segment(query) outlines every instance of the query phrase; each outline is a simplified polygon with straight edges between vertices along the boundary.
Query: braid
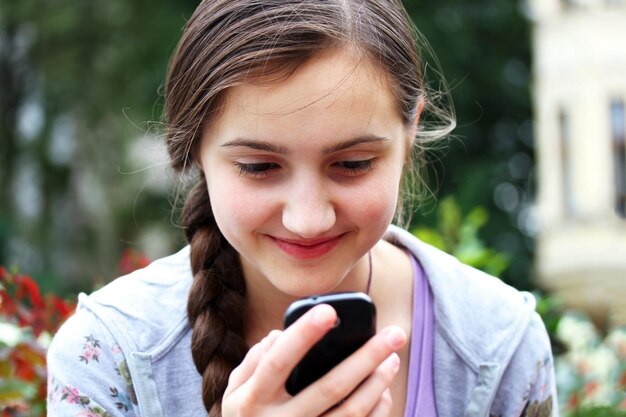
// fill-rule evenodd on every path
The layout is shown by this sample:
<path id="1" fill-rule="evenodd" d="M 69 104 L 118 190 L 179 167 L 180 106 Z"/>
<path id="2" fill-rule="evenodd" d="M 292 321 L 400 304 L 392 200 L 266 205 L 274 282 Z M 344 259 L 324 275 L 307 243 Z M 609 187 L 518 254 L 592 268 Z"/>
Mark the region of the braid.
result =
<path id="1" fill-rule="evenodd" d="M 194 278 L 189 295 L 187 309 L 189 321 L 192 328 L 192 357 L 198 371 L 203 376 L 202 395 L 204 404 L 211 417 L 221 417 L 221 401 L 231 372 L 243 359 L 248 349 L 244 336 L 245 284 L 238 254 L 221 234 L 213 216 L 205 177 L 203 175 L 188 195 L 182 213 L 186 236 L 191 248 L 191 267 Z"/>
<path id="2" fill-rule="evenodd" d="M 246 288 L 239 256 L 220 232 L 213 214 L 205 177 L 199 155 L 206 128 L 219 118 L 227 103 L 228 89 L 250 83 L 272 85 L 287 79 L 302 65 L 329 47 L 342 47 L 361 52 L 389 76 L 390 86 L 404 121 L 412 126 L 417 116 L 417 110 L 424 99 L 428 110 L 427 125 L 420 122 L 418 141 L 420 146 L 448 133 L 454 125 L 453 108 L 447 104 L 449 96 L 445 92 L 431 97 L 422 77 L 422 62 L 415 44 L 412 28 L 400 0 L 254 0 L 202 0 L 189 20 L 170 63 L 165 88 L 164 114 L 167 146 L 173 169 L 185 174 L 195 167 L 201 171 L 199 181 L 188 196 L 182 213 L 186 236 L 191 248 L 191 265 L 193 280 L 187 304 L 187 312 L 192 332 L 192 358 L 203 379 L 202 393 L 204 404 L 211 417 L 221 417 L 221 403 L 230 373 L 242 360 L 248 350 L 244 335 L 244 321 L 246 305 Z"/>

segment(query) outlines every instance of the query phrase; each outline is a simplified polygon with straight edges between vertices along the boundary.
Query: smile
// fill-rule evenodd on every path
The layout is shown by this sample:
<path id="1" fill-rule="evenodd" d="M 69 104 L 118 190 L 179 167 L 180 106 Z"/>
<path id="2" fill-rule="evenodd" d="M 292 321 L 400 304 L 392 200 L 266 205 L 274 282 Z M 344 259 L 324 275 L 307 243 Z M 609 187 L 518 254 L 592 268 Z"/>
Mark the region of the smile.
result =
<path id="1" fill-rule="evenodd" d="M 271 236 L 270 236 L 274 243 L 283 251 L 289 255 L 299 259 L 312 259 L 320 257 L 331 251 L 340 241 L 343 235 L 339 235 L 334 237 L 321 239 L 309 240 L 301 240 L 283 239 Z"/>

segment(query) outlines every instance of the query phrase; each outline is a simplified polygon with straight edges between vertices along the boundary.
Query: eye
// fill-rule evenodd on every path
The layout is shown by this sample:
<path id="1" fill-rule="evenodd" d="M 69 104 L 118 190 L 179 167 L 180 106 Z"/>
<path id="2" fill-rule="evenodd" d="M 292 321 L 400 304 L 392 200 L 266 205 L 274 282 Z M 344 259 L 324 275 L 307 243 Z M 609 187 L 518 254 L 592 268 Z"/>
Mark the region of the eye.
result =
<path id="1" fill-rule="evenodd" d="M 375 163 L 373 157 L 372 159 L 362 160 L 356 160 L 340 161 L 334 164 L 334 166 L 341 170 L 344 175 L 353 176 L 357 176 L 364 173 L 368 172 L 374 168 Z"/>
<path id="2" fill-rule="evenodd" d="M 261 178 L 266 176 L 270 174 L 274 171 L 279 168 L 278 164 L 269 162 L 259 163 L 242 163 L 236 162 L 235 165 L 238 170 L 240 175 L 243 176 L 253 178 Z"/>

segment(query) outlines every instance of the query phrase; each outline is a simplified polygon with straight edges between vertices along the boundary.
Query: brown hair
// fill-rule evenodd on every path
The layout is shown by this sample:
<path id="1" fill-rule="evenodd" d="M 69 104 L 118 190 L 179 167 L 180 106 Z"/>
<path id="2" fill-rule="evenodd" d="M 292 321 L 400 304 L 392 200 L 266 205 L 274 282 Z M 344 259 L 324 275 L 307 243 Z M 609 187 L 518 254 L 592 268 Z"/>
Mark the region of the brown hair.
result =
<path id="1" fill-rule="evenodd" d="M 304 62 L 328 47 L 348 47 L 359 52 L 381 68 L 388 77 L 401 114 L 408 125 L 414 123 L 420 99 L 425 99 L 432 112 L 442 114 L 427 96 L 422 75 L 422 67 L 410 21 L 399 0 L 203 0 L 187 24 L 170 65 L 166 87 L 165 114 L 167 144 L 173 167 L 182 173 L 194 167 L 198 149 L 205 126 L 218 114 L 226 91 L 231 87 L 255 81 L 272 82 L 288 77 Z M 221 416 L 221 401 L 230 373 L 242 360 L 248 349 L 244 334 L 245 298 L 246 288 L 238 254 L 221 234 L 213 216 L 204 174 L 199 170 L 197 183 L 187 196 L 182 214 L 186 237 L 191 247 L 191 266 L 194 277 L 188 300 L 188 316 L 192 331 L 192 356 L 198 371 L 203 377 L 202 395 L 205 406 L 211 417 Z M 453 124 L 450 117 L 445 117 L 444 129 L 420 130 L 417 135 L 426 141 L 450 130 Z"/>

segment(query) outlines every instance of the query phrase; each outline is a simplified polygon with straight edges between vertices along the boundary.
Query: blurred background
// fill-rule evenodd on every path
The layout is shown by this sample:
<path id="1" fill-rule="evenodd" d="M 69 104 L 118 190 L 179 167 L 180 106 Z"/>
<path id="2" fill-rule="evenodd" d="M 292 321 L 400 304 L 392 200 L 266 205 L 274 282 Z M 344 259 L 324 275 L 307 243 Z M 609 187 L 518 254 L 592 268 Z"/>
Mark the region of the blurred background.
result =
<path id="1" fill-rule="evenodd" d="M 165 255 L 184 243 L 172 209 L 177 181 L 169 172 L 160 134 L 162 103 L 161 90 L 168 60 L 197 1 L 113 0 L 99 3 L 71 0 L 41 1 L 27 0 L 0 0 L 0 107 L 2 114 L 0 121 L 0 265 L 16 265 L 34 275 L 43 286 L 66 294 L 88 289 L 119 274 L 117 262 L 125 248 L 138 248 L 152 259 Z M 536 232 L 531 213 L 534 184 L 533 128 L 530 83 L 530 25 L 516 2 L 450 1 L 406 1 L 406 6 L 440 60 L 456 106 L 459 126 L 454 137 L 436 157 L 431 185 L 439 197 L 453 193 L 463 213 L 479 205 L 486 207 L 490 217 L 481 234 L 489 245 L 512 256 L 504 278 L 519 287 L 529 289 Z M 415 224 L 435 224 L 437 203 L 430 200 L 414 217 Z"/>
<path id="2" fill-rule="evenodd" d="M 626 323 L 626 147 L 625 143 L 626 59 L 626 0 L 404 0 L 408 11 L 438 58 L 457 110 L 458 127 L 449 141 L 433 153 L 429 184 L 435 196 L 422 203 L 412 219 L 412 230 L 421 237 L 521 289 L 534 291 L 551 334 L 562 316 L 553 312 L 576 307 L 597 330 L 596 343 L 609 331 Z M 185 22 L 198 4 L 198 0 L 109 0 L 101 3 L 78 0 L 0 0 L 0 266 L 31 275 L 42 290 L 73 299 L 79 291 L 92 291 L 128 269 L 128 263 L 165 256 L 185 244 L 175 209 L 180 204 L 179 181 L 170 170 L 161 135 L 162 89 L 167 65 Z M 626 374 L 610 401 L 625 406 Z M 620 365 L 613 369 L 624 369 L 625 345 Z M 566 347 L 555 340 L 555 351 Z"/>

